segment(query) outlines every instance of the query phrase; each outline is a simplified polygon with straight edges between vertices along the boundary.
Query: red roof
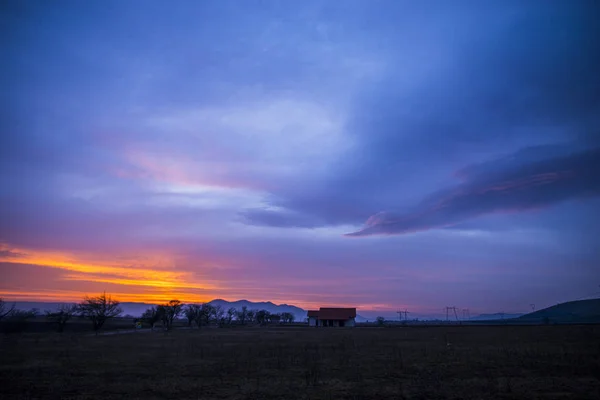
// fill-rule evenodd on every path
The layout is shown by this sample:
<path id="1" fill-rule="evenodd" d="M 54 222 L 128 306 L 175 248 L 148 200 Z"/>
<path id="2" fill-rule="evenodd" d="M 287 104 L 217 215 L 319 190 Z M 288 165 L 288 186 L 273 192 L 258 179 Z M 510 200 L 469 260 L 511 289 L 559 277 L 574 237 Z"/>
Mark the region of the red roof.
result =
<path id="1" fill-rule="evenodd" d="M 319 310 L 308 310 L 307 315 L 309 317 L 318 317 L 319 313 Z"/>
<path id="2" fill-rule="evenodd" d="M 356 317 L 356 308 L 320 308 L 318 315 L 318 319 L 323 320 L 345 320 Z"/>

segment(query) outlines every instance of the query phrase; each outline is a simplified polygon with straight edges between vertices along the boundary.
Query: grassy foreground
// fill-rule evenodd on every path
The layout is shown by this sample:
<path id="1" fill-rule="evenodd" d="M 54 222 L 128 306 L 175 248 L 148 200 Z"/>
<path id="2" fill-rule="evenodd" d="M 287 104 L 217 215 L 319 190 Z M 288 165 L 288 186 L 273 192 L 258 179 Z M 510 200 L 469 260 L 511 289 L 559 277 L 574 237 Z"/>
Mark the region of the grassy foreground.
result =
<path id="1" fill-rule="evenodd" d="M 8 399 L 208 399 L 212 398 L 253 399 L 432 399 L 441 398 L 464 399 L 548 399 L 569 398 L 600 399 L 600 326 L 509 326 L 481 327 L 469 326 L 334 329 L 288 328 L 240 328 L 192 330 L 178 330 L 168 333 L 139 333 L 101 336 L 45 334 L 0 335 L 0 397 Z"/>

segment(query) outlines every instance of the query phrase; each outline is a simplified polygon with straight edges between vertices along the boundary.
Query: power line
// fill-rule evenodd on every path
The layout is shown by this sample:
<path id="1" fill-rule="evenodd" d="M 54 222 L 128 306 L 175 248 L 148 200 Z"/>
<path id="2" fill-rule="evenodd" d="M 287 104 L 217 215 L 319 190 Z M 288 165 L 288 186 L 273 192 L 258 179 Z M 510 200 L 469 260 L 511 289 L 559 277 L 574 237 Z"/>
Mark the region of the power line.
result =
<path id="1" fill-rule="evenodd" d="M 402 316 L 404 313 L 404 320 L 405 322 L 408 321 L 408 314 L 410 313 L 406 308 L 404 311 L 400 310 L 397 311 L 398 317 L 400 322 L 401 320 L 402 322 Z"/>
<path id="2" fill-rule="evenodd" d="M 446 321 L 449 321 L 450 313 L 451 310 L 454 314 L 456 321 L 458 321 L 457 307 L 455 306 L 449 307 L 451 306 L 447 306 L 446 308 L 445 306 L 446 314 Z"/>

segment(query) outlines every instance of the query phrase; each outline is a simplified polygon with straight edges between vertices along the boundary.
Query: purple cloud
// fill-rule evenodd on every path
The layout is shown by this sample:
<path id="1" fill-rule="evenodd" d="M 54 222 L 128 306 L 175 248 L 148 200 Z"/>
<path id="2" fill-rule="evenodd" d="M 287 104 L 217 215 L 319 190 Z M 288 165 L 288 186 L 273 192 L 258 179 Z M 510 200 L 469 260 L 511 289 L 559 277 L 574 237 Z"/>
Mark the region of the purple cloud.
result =
<path id="1" fill-rule="evenodd" d="M 364 236 L 380 234 L 402 234 L 449 226 L 482 215 L 500 212 L 519 212 L 548 206 L 567 200 L 600 195 L 600 148 L 563 157 L 522 165 L 516 168 L 497 171 L 492 168 L 490 173 L 477 175 L 475 179 L 448 190 L 437 193 L 424 200 L 416 209 L 406 214 L 380 213 L 368 219 L 365 228 L 346 236 Z"/>

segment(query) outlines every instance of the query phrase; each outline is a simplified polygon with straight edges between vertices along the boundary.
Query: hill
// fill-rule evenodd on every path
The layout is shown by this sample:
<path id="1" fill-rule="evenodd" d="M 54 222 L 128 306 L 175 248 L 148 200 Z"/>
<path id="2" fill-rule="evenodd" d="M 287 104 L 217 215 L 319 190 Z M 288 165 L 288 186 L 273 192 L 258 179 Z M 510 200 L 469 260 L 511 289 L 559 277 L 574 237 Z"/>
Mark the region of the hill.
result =
<path id="1" fill-rule="evenodd" d="M 600 299 L 589 299 L 587 300 L 582 300 L 566 302 L 527 314 L 516 319 L 520 322 L 535 323 L 600 323 Z"/>
<path id="2" fill-rule="evenodd" d="M 306 310 L 292 305 L 285 304 L 277 305 L 271 302 L 253 302 L 245 300 L 232 301 L 232 302 L 220 299 L 216 299 L 209 302 L 210 304 L 223 307 L 225 309 L 232 308 L 240 309 L 245 306 L 250 310 L 266 310 L 272 313 L 279 313 L 288 312 L 294 315 L 296 321 L 301 322 L 306 318 L 307 314 Z"/>

